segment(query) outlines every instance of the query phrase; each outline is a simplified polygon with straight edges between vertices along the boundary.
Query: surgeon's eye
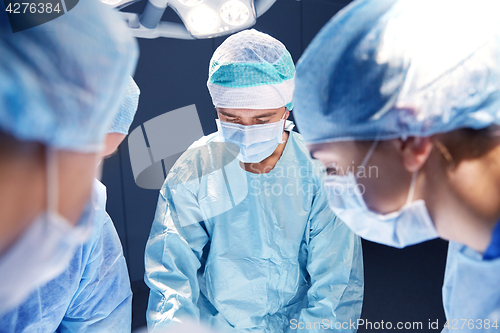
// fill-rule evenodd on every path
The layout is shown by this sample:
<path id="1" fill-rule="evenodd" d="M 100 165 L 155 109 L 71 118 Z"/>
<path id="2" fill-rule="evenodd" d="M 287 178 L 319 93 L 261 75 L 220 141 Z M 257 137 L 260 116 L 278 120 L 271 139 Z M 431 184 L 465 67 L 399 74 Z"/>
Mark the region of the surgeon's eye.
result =
<path id="1" fill-rule="evenodd" d="M 335 163 L 329 164 L 331 165 L 326 166 L 326 174 L 329 175 L 337 175 L 338 173 L 338 168 L 336 164 Z"/>
<path id="2" fill-rule="evenodd" d="M 259 124 L 264 124 L 269 122 L 270 118 L 258 118 L 257 120 L 256 118 L 256 123 Z"/>

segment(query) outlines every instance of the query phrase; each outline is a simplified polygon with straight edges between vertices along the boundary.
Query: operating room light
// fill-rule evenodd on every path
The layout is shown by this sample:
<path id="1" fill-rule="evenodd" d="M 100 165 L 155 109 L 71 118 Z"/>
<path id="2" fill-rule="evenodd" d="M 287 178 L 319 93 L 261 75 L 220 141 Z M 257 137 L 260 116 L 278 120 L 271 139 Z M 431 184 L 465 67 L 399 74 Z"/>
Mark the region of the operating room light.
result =
<path id="1" fill-rule="evenodd" d="M 135 37 L 150 38 L 165 37 L 183 39 L 193 39 L 210 38 L 228 35 L 252 27 L 256 22 L 257 18 L 263 14 L 274 4 L 276 0 L 146 0 L 146 5 L 141 13 L 125 12 L 121 13 Z M 177 14 L 182 21 L 182 23 L 161 20 L 167 7 L 171 7 Z M 118 9 L 120 9 L 140 0 L 100 0 Z"/>
<path id="2" fill-rule="evenodd" d="M 104 3 L 112 6 L 116 5 L 122 1 L 120 0 L 100 0 Z"/>
<path id="3" fill-rule="evenodd" d="M 219 23 L 218 17 L 216 13 L 211 9 L 207 6 L 200 6 L 193 10 L 189 15 L 188 23 L 191 28 L 195 31 L 201 33 L 209 33 L 215 30 Z"/>
<path id="4" fill-rule="evenodd" d="M 237 26 L 244 24 L 248 19 L 250 15 L 249 9 L 245 4 L 238 0 L 230 0 L 223 4 L 220 10 L 221 17 L 226 23 Z"/>
<path id="5" fill-rule="evenodd" d="M 204 1 L 202 0 L 178 0 L 180 3 L 186 6 L 192 7 L 197 5 Z"/>

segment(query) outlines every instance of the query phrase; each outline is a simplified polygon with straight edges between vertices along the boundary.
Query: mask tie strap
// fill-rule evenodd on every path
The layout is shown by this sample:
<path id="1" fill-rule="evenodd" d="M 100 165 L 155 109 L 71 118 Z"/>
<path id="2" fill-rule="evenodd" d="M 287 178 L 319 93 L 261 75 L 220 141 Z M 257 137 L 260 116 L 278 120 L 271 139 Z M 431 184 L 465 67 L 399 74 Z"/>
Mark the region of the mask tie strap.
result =
<path id="1" fill-rule="evenodd" d="M 58 167 L 57 154 L 55 150 L 51 147 L 46 146 L 46 172 L 47 176 L 46 179 L 47 183 L 46 187 L 47 195 L 47 211 L 49 212 L 58 213 L 58 178 Z"/>
<path id="2" fill-rule="evenodd" d="M 283 136 L 283 132 L 282 134 L 281 132 L 280 137 L 278 137 L 278 141 L 280 145 L 281 144 L 285 142 L 282 137 Z M 285 119 L 286 111 L 287 110 L 285 107 L 285 111 L 283 116 L 280 120 L 279 122 L 281 122 L 281 120 L 284 120 Z M 285 121 L 283 122 L 284 124 L 285 122 Z M 286 126 L 284 125 L 283 125 L 284 127 Z"/>
<path id="3" fill-rule="evenodd" d="M 418 173 L 418 170 L 417 170 L 413 172 L 410 186 L 408 194 L 408 199 L 407 197 L 406 205 L 409 205 L 413 200 L 416 184 L 417 177 Z"/>
<path id="4" fill-rule="evenodd" d="M 362 162 L 359 168 L 358 167 L 358 171 L 356 174 L 356 179 L 359 178 L 359 173 L 363 170 L 371 157 L 378 144 L 379 140 L 377 138 L 372 144 L 370 148 Z M 362 167 L 363 169 L 361 169 Z"/>

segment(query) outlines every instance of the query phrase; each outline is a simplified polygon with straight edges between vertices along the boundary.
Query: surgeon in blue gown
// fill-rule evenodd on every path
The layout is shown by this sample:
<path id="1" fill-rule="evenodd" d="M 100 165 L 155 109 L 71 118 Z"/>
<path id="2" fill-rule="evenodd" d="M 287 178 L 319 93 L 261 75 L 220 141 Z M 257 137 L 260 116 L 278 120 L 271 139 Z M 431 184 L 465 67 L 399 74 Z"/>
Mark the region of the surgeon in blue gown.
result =
<path id="1" fill-rule="evenodd" d="M 497 14 L 500 10 L 499 1 L 483 0 L 472 3 L 448 0 L 424 1 L 354 1 L 330 20 L 311 43 L 301 58 L 297 67 L 295 96 L 295 117 L 313 157 L 321 161 L 328 169 L 325 185 L 332 210 L 357 234 L 372 241 L 400 248 L 440 237 L 450 241 L 443 288 L 443 304 L 448 324 L 440 323 L 442 329 L 452 332 L 495 332 L 500 326 L 500 140 L 500 21 Z M 372 178 L 365 173 L 370 168 L 378 171 Z"/>
<path id="2" fill-rule="evenodd" d="M 0 315 L 0 332 L 10 333 L 49 332 L 110 332 L 123 333 L 131 331 L 131 311 L 132 295 L 127 267 L 120 240 L 110 217 L 106 212 L 106 187 L 96 179 L 93 184 L 92 209 L 86 217 L 92 219 L 92 232 L 89 239 L 78 246 L 68 268 L 58 277 L 39 287 L 27 297 L 21 305 L 12 310 Z M 104 155 L 112 154 L 127 134 L 138 106 L 139 89 L 131 77 L 119 112 L 114 119 L 106 137 Z"/>
<path id="3" fill-rule="evenodd" d="M 252 29 L 230 36 L 215 52 L 210 63 L 208 87 L 219 116 L 217 123 L 219 131 L 198 140 L 183 154 L 172 168 L 160 192 L 157 209 L 145 253 L 145 281 L 151 290 L 147 314 L 148 327 L 153 333 L 189 318 L 199 320 L 217 332 L 356 332 L 349 324 L 360 318 L 363 295 L 363 265 L 360 239 L 329 209 L 322 183 L 324 168 L 310 158 L 301 136 L 292 130 L 294 124 L 286 120 L 293 106 L 291 102 L 294 83 L 294 64 L 284 45 L 268 35 Z"/>

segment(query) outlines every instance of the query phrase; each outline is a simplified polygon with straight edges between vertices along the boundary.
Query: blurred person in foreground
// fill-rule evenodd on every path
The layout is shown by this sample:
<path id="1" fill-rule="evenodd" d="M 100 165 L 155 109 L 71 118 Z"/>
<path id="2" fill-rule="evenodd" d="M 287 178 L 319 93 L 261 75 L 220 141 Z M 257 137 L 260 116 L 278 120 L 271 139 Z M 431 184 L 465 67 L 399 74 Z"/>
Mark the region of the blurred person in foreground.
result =
<path id="1" fill-rule="evenodd" d="M 92 232 L 88 240 L 79 244 L 69 265 L 61 275 L 34 290 L 18 307 L 0 315 L 0 332 L 17 333 L 36 331 L 51 332 L 113 332 L 122 333 L 131 331 L 132 309 L 132 295 L 127 267 L 121 243 L 110 216 L 106 212 L 106 187 L 95 178 L 92 190 Z M 140 92 L 134 80 L 130 78 L 125 98 L 106 135 L 105 148 L 102 154 L 103 158 L 112 154 L 126 137 L 136 111 Z"/>
<path id="2" fill-rule="evenodd" d="M 482 0 L 474 2 L 445 0 L 427 1 L 355 1 L 332 18 L 312 41 L 297 65 L 295 100 L 297 122 L 312 155 L 327 167 L 325 182 L 331 209 L 355 232 L 368 240 L 400 248 L 440 237 L 450 241 L 443 291 L 444 308 L 448 322 L 444 329 L 464 331 L 489 332 L 500 324 L 500 110 L 500 5 L 498 1 Z"/>
<path id="3" fill-rule="evenodd" d="M 0 315 L 17 306 L 35 289 L 58 276 L 69 266 L 77 248 L 92 235 L 94 209 L 90 197 L 96 171 L 104 146 L 106 133 L 124 97 L 128 80 L 135 68 L 138 54 L 137 44 L 118 14 L 98 0 L 86 0 L 79 3 L 69 12 L 49 22 L 21 32 L 12 33 L 4 7 L 0 5 L 0 182 L 0 285 Z"/>

